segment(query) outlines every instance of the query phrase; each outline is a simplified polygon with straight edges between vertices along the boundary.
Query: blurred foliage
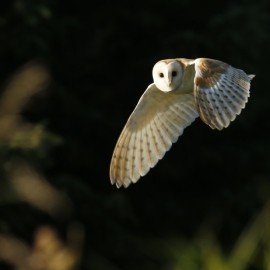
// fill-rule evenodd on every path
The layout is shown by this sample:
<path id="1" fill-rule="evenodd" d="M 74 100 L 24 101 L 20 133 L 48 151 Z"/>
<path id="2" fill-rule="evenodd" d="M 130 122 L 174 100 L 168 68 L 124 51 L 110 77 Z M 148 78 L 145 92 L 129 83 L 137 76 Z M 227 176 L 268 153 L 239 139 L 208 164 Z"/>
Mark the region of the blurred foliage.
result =
<path id="1" fill-rule="evenodd" d="M 0 15 L 0 207 L 0 269 L 48 269 L 103 269 L 210 270 L 244 269 L 253 270 L 270 269 L 269 255 L 270 133 L 268 126 L 270 92 L 266 86 L 270 51 L 270 5 L 268 0 L 210 1 L 187 0 L 123 1 L 89 1 L 12 0 L 1 2 Z M 257 76 L 252 82 L 251 96 L 246 108 L 229 128 L 220 132 L 211 130 L 198 119 L 183 135 L 158 166 L 136 184 L 125 190 L 110 185 L 108 172 L 111 155 L 120 131 L 140 96 L 152 80 L 151 69 L 157 60 L 175 57 L 197 58 L 204 57 L 220 59 Z"/>

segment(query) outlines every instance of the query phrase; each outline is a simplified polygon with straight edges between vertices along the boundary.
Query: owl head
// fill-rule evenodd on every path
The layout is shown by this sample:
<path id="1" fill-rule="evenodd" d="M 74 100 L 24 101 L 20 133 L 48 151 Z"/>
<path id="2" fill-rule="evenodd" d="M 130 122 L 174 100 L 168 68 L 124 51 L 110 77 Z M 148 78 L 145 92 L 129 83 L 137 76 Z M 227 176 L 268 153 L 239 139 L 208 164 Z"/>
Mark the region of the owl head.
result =
<path id="1" fill-rule="evenodd" d="M 180 86 L 182 80 L 183 74 L 183 68 L 180 63 L 176 60 L 161 60 L 154 65 L 152 72 L 154 83 L 158 89 L 164 92 L 167 92 L 172 91 L 176 89 Z"/>

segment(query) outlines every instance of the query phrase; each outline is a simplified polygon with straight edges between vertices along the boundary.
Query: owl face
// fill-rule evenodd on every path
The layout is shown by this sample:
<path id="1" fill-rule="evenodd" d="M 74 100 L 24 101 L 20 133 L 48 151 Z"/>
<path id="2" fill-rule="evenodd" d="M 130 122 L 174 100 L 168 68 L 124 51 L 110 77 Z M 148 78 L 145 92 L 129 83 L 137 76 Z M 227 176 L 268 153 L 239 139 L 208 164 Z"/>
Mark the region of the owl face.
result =
<path id="1" fill-rule="evenodd" d="M 154 82 L 155 84 L 158 89 L 164 92 L 168 92 L 176 89 L 180 86 L 182 79 L 183 73 L 183 69 L 181 65 L 177 60 L 163 61 L 163 60 L 158 62 L 154 65 L 152 73 Z"/>

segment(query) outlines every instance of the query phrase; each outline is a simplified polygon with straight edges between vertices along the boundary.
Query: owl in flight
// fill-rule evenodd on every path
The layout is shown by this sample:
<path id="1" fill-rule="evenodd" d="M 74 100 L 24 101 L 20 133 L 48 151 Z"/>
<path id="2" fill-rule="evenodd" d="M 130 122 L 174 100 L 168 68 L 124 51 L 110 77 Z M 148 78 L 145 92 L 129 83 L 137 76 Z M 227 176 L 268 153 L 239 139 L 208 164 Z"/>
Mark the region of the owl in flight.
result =
<path id="1" fill-rule="evenodd" d="M 110 168 L 110 175 L 111 183 L 119 187 L 123 186 L 128 187 L 130 183 L 136 183 L 140 177 L 145 175 L 164 155 L 183 132 L 184 128 L 188 126 L 199 116 L 201 120 L 212 128 L 220 130 L 229 126 L 230 122 L 234 120 L 244 107 L 247 102 L 249 95 L 250 83 L 254 75 L 247 75 L 243 70 L 237 69 L 223 62 L 217 60 L 204 58 L 192 59 L 179 58 L 173 59 L 161 60 L 154 65 L 152 72 L 154 82 L 150 84 L 139 100 L 137 105 L 128 120 L 116 144 L 112 158 Z"/>

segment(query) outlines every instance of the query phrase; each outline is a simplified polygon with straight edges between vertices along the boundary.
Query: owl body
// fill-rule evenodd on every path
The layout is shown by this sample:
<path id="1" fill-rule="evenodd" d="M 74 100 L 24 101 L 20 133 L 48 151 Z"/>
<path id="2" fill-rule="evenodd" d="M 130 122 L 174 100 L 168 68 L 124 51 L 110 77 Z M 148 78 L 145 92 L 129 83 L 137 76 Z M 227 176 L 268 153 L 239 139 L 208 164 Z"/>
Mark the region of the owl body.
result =
<path id="1" fill-rule="evenodd" d="M 201 120 L 213 129 L 220 130 L 229 126 L 230 122 L 233 121 L 245 106 L 249 96 L 250 83 L 254 75 L 247 75 L 244 71 L 235 68 L 224 62 L 217 60 L 205 58 L 191 59 L 181 58 L 158 61 L 154 66 L 152 71 L 153 83 L 148 86 L 128 120 L 116 144 L 113 155 L 110 168 L 110 176 L 112 184 L 127 187 L 131 182 L 135 183 L 140 177 L 145 175 L 164 155 L 183 133 L 184 129 L 188 126 L 199 116 Z"/>

